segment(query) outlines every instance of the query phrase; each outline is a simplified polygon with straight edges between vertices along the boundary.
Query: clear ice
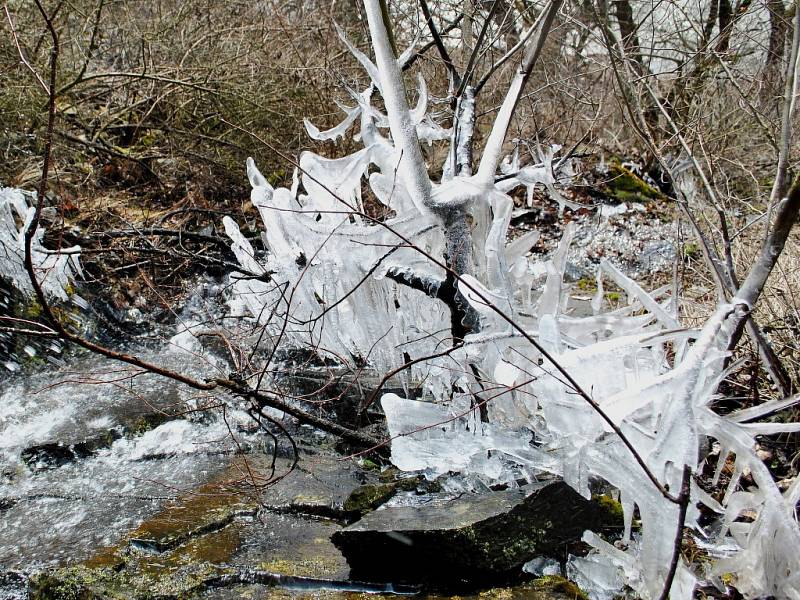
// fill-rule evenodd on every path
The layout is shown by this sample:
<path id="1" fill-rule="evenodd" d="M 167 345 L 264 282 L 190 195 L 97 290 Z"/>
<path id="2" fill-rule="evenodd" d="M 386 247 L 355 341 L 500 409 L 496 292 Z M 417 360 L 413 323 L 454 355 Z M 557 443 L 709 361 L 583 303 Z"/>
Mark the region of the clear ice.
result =
<path id="1" fill-rule="evenodd" d="M 29 195 L 18 189 L 0 187 L 0 277 L 10 281 L 13 286 L 29 297 L 33 292 L 33 288 L 24 266 L 25 246 L 24 241 L 25 233 L 33 219 L 34 209 L 28 202 Z M 47 296 L 66 302 L 71 281 L 80 274 L 79 247 L 65 248 L 57 252 L 43 248 L 42 241 L 44 231 L 39 227 L 32 242 L 32 259 L 39 283 Z"/>
<path id="2" fill-rule="evenodd" d="M 235 309 L 262 324 L 273 343 L 304 347 L 354 367 L 365 364 L 380 377 L 402 367 L 407 361 L 427 356 L 393 378 L 407 393 L 386 393 L 381 400 L 392 438 L 392 460 L 400 469 L 436 475 L 457 471 L 480 483 L 515 482 L 542 472 L 556 473 L 583 496 L 590 497 L 590 481 L 603 480 L 618 490 L 626 519 L 622 550 L 589 531 L 585 537 L 593 552 L 570 560 L 567 572 L 595 598 L 611 598 L 625 585 L 644 598 L 658 598 L 669 570 L 679 510 L 651 484 L 627 447 L 595 410 L 568 385 L 551 360 L 533 347 L 519 329 L 536 341 L 566 370 L 618 426 L 661 484 L 678 493 L 684 464 L 698 473 L 705 458 L 700 449 L 708 437 L 721 445 L 720 465 L 732 454 L 738 474 L 748 469 L 756 485 L 742 492 L 734 483 L 720 503 L 693 485 L 687 524 L 698 542 L 721 551 L 706 573 L 680 561 L 669 597 L 689 599 L 699 578 L 722 586 L 722 575 L 730 574 L 746 597 L 800 598 L 800 534 L 795 507 L 800 499 L 800 483 L 782 493 L 754 452 L 755 434 L 773 431 L 766 425 L 748 423 L 761 414 L 720 416 L 710 404 L 722 376 L 733 305 L 721 306 L 700 330 L 681 327 L 670 287 L 647 291 L 607 261 L 597 269 L 598 295 L 591 301 L 591 316 L 571 316 L 569 288 L 563 280 L 573 230 L 568 226 L 559 248 L 544 265 L 525 255 L 538 236 L 534 232 L 510 243 L 507 236 L 513 202 L 506 192 L 518 186 L 543 186 L 562 208 L 569 202 L 555 189 L 554 148 L 538 151 L 537 163 L 520 168 L 518 150 L 499 167 L 504 176 L 494 183 L 500 142 L 492 132 L 476 175 L 454 173 L 466 135 L 471 135 L 474 107 L 467 102 L 453 131 L 440 127 L 423 79 L 418 79 L 417 106 L 409 109 L 393 75 L 350 44 L 340 35 L 370 77 L 369 88 L 351 94 L 355 107 L 340 106 L 346 116 L 340 125 L 323 132 L 307 120 L 306 129 L 314 139 L 337 140 L 352 129 L 364 148 L 342 158 L 330 159 L 306 151 L 299 157 L 300 179 L 292 188 L 273 188 L 248 159 L 252 201 L 261 214 L 268 254 L 259 258 L 231 218 L 224 223 L 245 276 L 235 279 Z M 458 288 L 479 317 L 480 325 L 453 349 L 449 309 L 428 293 L 397 282 L 398 275 L 421 282 L 423 290 L 434 291 L 446 274 L 428 255 L 441 260 L 448 244 L 442 215 L 466 211 L 471 222 L 471 272 L 462 275 Z M 441 182 L 430 182 L 419 147 L 446 139 L 450 142 Z M 712 536 L 697 525 L 698 502 L 719 513 L 724 528 Z M 603 309 L 603 280 L 622 288 L 628 303 L 614 311 Z M 374 219 L 364 212 L 364 193 L 369 193 L 383 206 L 386 218 Z M 376 91 L 384 95 L 387 115 L 371 104 Z M 635 510 L 642 524 L 636 538 L 631 533 Z M 753 522 L 737 520 L 746 509 Z M 486 422 L 476 404 L 485 404 Z M 497 119 L 509 117 L 504 105 Z M 520 328 L 513 328 L 497 308 Z"/>

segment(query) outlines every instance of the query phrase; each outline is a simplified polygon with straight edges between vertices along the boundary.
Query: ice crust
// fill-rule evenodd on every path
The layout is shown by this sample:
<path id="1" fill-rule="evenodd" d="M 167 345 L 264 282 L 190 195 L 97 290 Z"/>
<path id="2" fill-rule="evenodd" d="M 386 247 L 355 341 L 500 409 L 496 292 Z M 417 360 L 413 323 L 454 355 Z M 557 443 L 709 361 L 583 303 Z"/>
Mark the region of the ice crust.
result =
<path id="1" fill-rule="evenodd" d="M 431 202 L 422 206 L 419 187 L 400 165 L 403 155 L 383 132 L 391 120 L 370 105 L 373 92 L 387 88 L 372 60 L 351 45 L 340 35 L 372 80 L 366 91 L 351 94 L 356 103 L 340 125 L 323 132 L 307 121 L 306 130 L 317 140 L 337 140 L 358 123 L 363 150 L 332 160 L 306 151 L 300 158 L 302 189 L 271 188 L 250 158 L 246 166 L 253 189 L 250 197 L 262 217 L 268 254 L 259 258 L 231 219 L 224 224 L 246 276 L 235 281 L 236 308 L 262 324 L 274 342 L 304 347 L 352 365 L 365 364 L 380 376 L 401 367 L 408 359 L 439 355 L 416 363 L 397 376 L 407 394 L 385 394 L 381 402 L 392 438 L 392 462 L 404 471 L 421 471 L 430 477 L 457 471 L 478 488 L 500 482 L 512 485 L 543 472 L 555 473 L 588 499 L 592 480 L 603 480 L 618 490 L 626 521 L 622 550 L 589 531 L 585 537 L 593 553 L 569 560 L 567 572 L 596 599 L 611 598 L 625 585 L 644 598 L 659 598 L 670 565 L 679 510 L 653 486 L 617 434 L 566 381 L 553 362 L 527 340 L 530 335 L 579 384 L 618 426 L 662 485 L 677 494 L 684 465 L 698 473 L 705 458 L 699 450 L 708 437 L 721 443 L 720 466 L 732 453 L 737 475 L 748 469 L 757 485 L 741 492 L 736 477 L 720 503 L 693 484 L 687 524 L 699 542 L 721 557 L 703 574 L 680 562 L 669 597 L 690 599 L 699 577 L 722 586 L 721 575 L 733 574 L 738 589 L 748 597 L 800 598 L 800 573 L 793 550 L 800 548 L 796 507 L 800 484 L 782 493 L 754 452 L 755 435 L 776 429 L 764 424 L 742 423 L 762 415 L 757 411 L 745 419 L 717 414 L 710 403 L 723 376 L 732 306 L 721 306 L 700 330 L 682 329 L 670 287 L 647 291 L 606 261 L 597 268 L 598 293 L 591 302 L 592 316 L 571 316 L 569 288 L 563 281 L 573 228 L 567 227 L 559 248 L 543 266 L 526 256 L 537 234 L 508 243 L 507 233 L 513 203 L 507 192 L 516 187 L 542 185 L 562 208 L 570 203 L 556 190 L 552 148 L 538 151 L 538 164 L 521 167 L 518 150 L 504 161 L 497 184 L 487 178 L 484 159 L 476 176 L 455 170 L 465 136 L 473 132 L 468 119 L 446 132 L 425 109 L 432 103 L 420 78 L 417 106 L 408 113 L 419 141 L 451 140 L 441 183 L 430 183 Z M 431 291 L 444 279 L 444 271 L 427 257 L 441 259 L 446 247 L 442 213 L 466 209 L 471 219 L 472 274 L 462 275 L 457 287 L 480 318 L 480 328 L 444 356 L 441 351 L 451 346 L 449 310 L 440 301 L 395 280 L 415 278 Z M 719 513 L 724 528 L 712 536 L 697 525 L 698 502 Z M 603 309 L 603 281 L 612 282 L 627 296 L 627 304 L 616 310 Z M 363 212 L 362 190 L 369 189 L 389 215 L 379 223 Z M 631 535 L 635 510 L 642 524 L 637 539 Z M 745 509 L 754 519 L 746 524 L 736 519 Z M 541 272 L 547 273 L 542 289 L 533 289 Z M 470 116 L 475 111 L 469 100 L 460 114 Z M 488 422 L 482 421 L 478 404 L 484 405 Z M 795 424 L 779 426 L 781 431 L 796 430 Z"/>
<path id="2" fill-rule="evenodd" d="M 25 248 L 24 239 L 25 233 L 33 219 L 34 209 L 28 202 L 29 195 L 18 189 L 0 187 L 0 276 L 9 281 L 26 296 L 33 295 L 33 288 L 24 265 Z M 47 296 L 66 302 L 71 281 L 80 274 L 79 247 L 65 248 L 59 253 L 48 252 L 42 245 L 43 230 L 39 227 L 32 242 L 32 259 L 39 283 Z"/>

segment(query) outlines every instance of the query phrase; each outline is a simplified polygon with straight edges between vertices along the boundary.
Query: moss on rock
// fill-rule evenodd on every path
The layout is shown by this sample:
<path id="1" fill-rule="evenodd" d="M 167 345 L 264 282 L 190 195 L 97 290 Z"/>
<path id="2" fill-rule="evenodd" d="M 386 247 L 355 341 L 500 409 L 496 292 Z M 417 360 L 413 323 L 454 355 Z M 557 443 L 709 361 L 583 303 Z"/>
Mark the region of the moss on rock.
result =
<path id="1" fill-rule="evenodd" d="M 535 590 L 547 592 L 550 594 L 562 594 L 570 598 L 577 600 L 589 600 L 587 594 L 574 583 L 559 575 L 548 575 L 537 579 L 532 582 L 532 586 Z"/>
<path id="2" fill-rule="evenodd" d="M 630 170 L 615 161 L 608 165 L 608 172 L 601 189 L 610 198 L 619 202 L 641 202 L 662 200 L 667 199 L 661 191 L 647 183 Z"/>
<path id="3" fill-rule="evenodd" d="M 354 490 L 345 501 L 343 507 L 346 512 L 362 515 L 373 510 L 391 498 L 396 492 L 398 488 L 397 484 L 388 483 L 386 484 L 374 484 L 364 485 Z"/>

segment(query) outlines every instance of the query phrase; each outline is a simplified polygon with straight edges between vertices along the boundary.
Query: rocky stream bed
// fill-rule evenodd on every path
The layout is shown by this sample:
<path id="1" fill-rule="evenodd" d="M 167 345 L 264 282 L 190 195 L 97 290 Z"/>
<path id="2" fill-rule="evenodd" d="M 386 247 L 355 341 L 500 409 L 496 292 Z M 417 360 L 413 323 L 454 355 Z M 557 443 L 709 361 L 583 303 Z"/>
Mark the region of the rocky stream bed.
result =
<path id="1" fill-rule="evenodd" d="M 545 481 L 533 487 L 478 495 L 445 490 L 440 482 L 403 474 L 381 462 L 347 455 L 332 436 L 286 422 L 298 445 L 299 461 L 290 473 L 291 453 L 281 446 L 274 460 L 270 438 L 255 430 L 244 413 L 194 412 L 209 399 L 149 375 L 133 373 L 103 358 L 77 355 L 67 358 L 67 365 L 9 378 L 0 388 L 0 455 L 2 471 L 0 486 L 0 598 L 242 598 L 246 597 L 355 598 L 365 594 L 483 597 L 574 598 L 578 590 L 561 577 L 536 578 L 520 568 L 533 557 L 547 556 L 563 562 L 585 528 L 604 522 L 612 532 L 619 524 L 613 502 L 586 502 L 561 482 Z M 157 357 L 161 364 L 191 370 L 193 357 L 164 348 Z M 288 476 L 262 489 L 252 484 L 288 471 Z"/>
<path id="2" fill-rule="evenodd" d="M 430 481 L 421 476 L 399 473 L 382 455 L 356 455 L 332 436 L 276 415 L 297 444 L 299 460 L 293 470 L 291 445 L 264 434 L 234 400 L 215 398 L 97 356 L 69 352 L 57 342 L 29 343 L 0 336 L 0 464 L 0 600 L 119 598 L 350 598 L 394 596 L 531 599 L 586 597 L 582 590 L 562 576 L 567 555 L 587 552 L 580 539 L 585 528 L 606 532 L 613 540 L 621 526 L 621 507 L 608 494 L 586 501 L 558 480 L 545 480 L 518 489 L 474 490 L 443 477 Z M 607 256 L 627 272 L 642 275 L 670 272 L 676 256 L 671 227 L 660 219 L 653 203 L 637 197 L 596 211 L 580 210 L 567 216 L 578 224 L 565 278 L 575 285 L 572 311 L 587 311 L 594 281 L 593 264 Z M 163 342 L 176 332 L 174 319 L 165 329 L 133 349 L 166 368 L 201 377 L 211 370 L 225 375 L 231 366 L 208 346 L 199 354 Z M 557 244 L 564 221 L 553 209 L 538 207 L 517 209 L 512 219 L 517 234 L 534 228 L 543 232 L 532 252 L 546 256 Z M 69 315 L 83 329 L 107 343 L 109 322 L 98 322 L 97 303 L 89 305 L 69 307 Z M 151 331 L 141 310 L 119 307 L 109 315 L 115 327 Z M 0 311 L 19 312 L 20 295 L 0 286 Z M 353 388 L 361 400 L 372 392 L 366 379 Z M 294 375 L 298 391 L 321 388 Z M 179 319 L 192 320 L 190 299 Z M 336 386 L 321 386 L 333 395 Z"/>

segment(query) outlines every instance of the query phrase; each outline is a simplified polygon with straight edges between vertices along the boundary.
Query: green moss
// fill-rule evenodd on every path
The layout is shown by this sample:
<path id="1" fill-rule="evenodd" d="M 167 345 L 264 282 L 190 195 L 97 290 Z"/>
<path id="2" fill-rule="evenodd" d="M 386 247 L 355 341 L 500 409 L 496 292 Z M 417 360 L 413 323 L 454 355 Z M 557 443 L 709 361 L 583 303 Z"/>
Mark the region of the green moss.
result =
<path id="1" fill-rule="evenodd" d="M 12 314 L 17 314 L 21 316 L 21 318 L 32 320 L 39 319 L 42 315 L 42 308 L 38 301 L 34 299 L 32 299 L 26 303 L 16 306 L 12 312 Z"/>
<path id="2" fill-rule="evenodd" d="M 139 600 L 191 598 L 210 578 L 224 574 L 227 570 L 216 565 L 210 561 L 225 562 L 239 545 L 238 533 L 231 528 L 187 543 L 174 552 L 156 555 L 140 555 L 129 553 L 123 557 L 109 553 L 99 556 L 83 565 L 51 571 L 32 580 L 32 600 L 54 600 L 135 599 Z"/>
<path id="3" fill-rule="evenodd" d="M 158 142 L 158 135 L 156 130 L 150 130 L 142 136 L 139 141 L 142 146 L 146 147 L 150 147 L 154 145 Z"/>
<path id="4" fill-rule="evenodd" d="M 360 465 L 364 470 L 376 471 L 380 470 L 380 466 L 373 461 L 367 458 L 363 458 Z"/>
<path id="5" fill-rule="evenodd" d="M 286 177 L 286 171 L 283 169 L 279 169 L 274 171 L 267 174 L 266 178 L 270 185 L 275 186 L 279 185 Z"/>
<path id="6" fill-rule="evenodd" d="M 138 599 L 163 599 L 178 600 L 192 597 L 209 579 L 229 572 L 223 565 L 230 563 L 241 546 L 241 530 L 233 518 L 243 511 L 256 511 L 256 506 L 241 489 L 223 486 L 215 481 L 198 488 L 192 493 L 168 506 L 134 530 L 119 545 L 101 549 L 91 558 L 79 566 L 49 571 L 34 581 L 35 599 L 42 600 Z M 159 552 L 141 552 L 135 548 L 154 549 Z M 218 476 L 222 479 L 231 474 L 227 472 Z"/>
<path id="7" fill-rule="evenodd" d="M 37 321 L 43 317 L 43 308 L 35 298 L 22 298 L 12 306 L 11 314 L 17 317 L 33 321 Z M 56 305 L 50 304 L 50 310 L 55 318 L 64 326 L 70 326 L 74 327 L 79 325 L 76 308 L 70 307 L 66 307 L 63 305 Z M 65 289 L 69 296 L 73 294 L 74 288 L 69 284 Z"/>
<path id="8" fill-rule="evenodd" d="M 619 292 L 606 292 L 605 295 L 606 299 L 611 302 L 619 302 L 621 299 L 621 293 Z"/>
<path id="9" fill-rule="evenodd" d="M 127 427 L 125 433 L 126 437 L 130 438 L 137 437 L 157 427 L 173 418 L 169 415 L 159 412 L 155 412 L 142 415 Z"/>
<path id="10" fill-rule="evenodd" d="M 343 507 L 345 511 L 364 514 L 376 508 L 385 502 L 395 494 L 397 490 L 397 484 L 387 483 L 388 484 L 366 485 L 354 489 L 344 503 Z"/>
<path id="11" fill-rule="evenodd" d="M 87 588 L 86 581 L 83 576 L 83 569 L 79 568 L 61 569 L 55 573 L 48 573 L 31 578 L 31 600 L 92 600 L 99 597 Z"/>
<path id="12" fill-rule="evenodd" d="M 700 249 L 698 245 L 694 243 L 688 243 L 684 245 L 683 252 L 685 257 L 690 259 L 694 259 L 698 258 L 700 253 Z"/>
<path id="13" fill-rule="evenodd" d="M 535 589 L 555 593 L 564 594 L 571 598 L 578 600 L 588 600 L 587 594 L 580 589 L 577 585 L 561 576 L 555 575 L 548 575 L 537 579 L 533 583 Z"/>
<path id="14" fill-rule="evenodd" d="M 588 277 L 584 277 L 577 281 L 576 285 L 579 290 L 585 292 L 595 292 L 597 288 L 596 285 L 596 279 Z"/>
<path id="15" fill-rule="evenodd" d="M 606 511 L 609 517 L 614 520 L 619 520 L 620 525 L 624 519 L 624 511 L 620 502 L 613 499 L 609 496 L 605 494 L 596 494 L 592 496 L 593 503 L 594 502 Z"/>
<path id="16" fill-rule="evenodd" d="M 276 559 L 259 564 L 259 569 L 269 572 L 288 576 L 309 577 L 324 577 L 329 575 L 331 567 L 321 556 L 319 560 L 313 559 L 298 560 L 280 559 Z"/>
<path id="17" fill-rule="evenodd" d="M 643 202 L 655 200 L 662 200 L 666 198 L 658 189 L 648 184 L 628 169 L 616 162 L 612 162 L 608 168 L 607 179 L 604 184 L 604 192 L 610 197 L 620 202 Z"/>

